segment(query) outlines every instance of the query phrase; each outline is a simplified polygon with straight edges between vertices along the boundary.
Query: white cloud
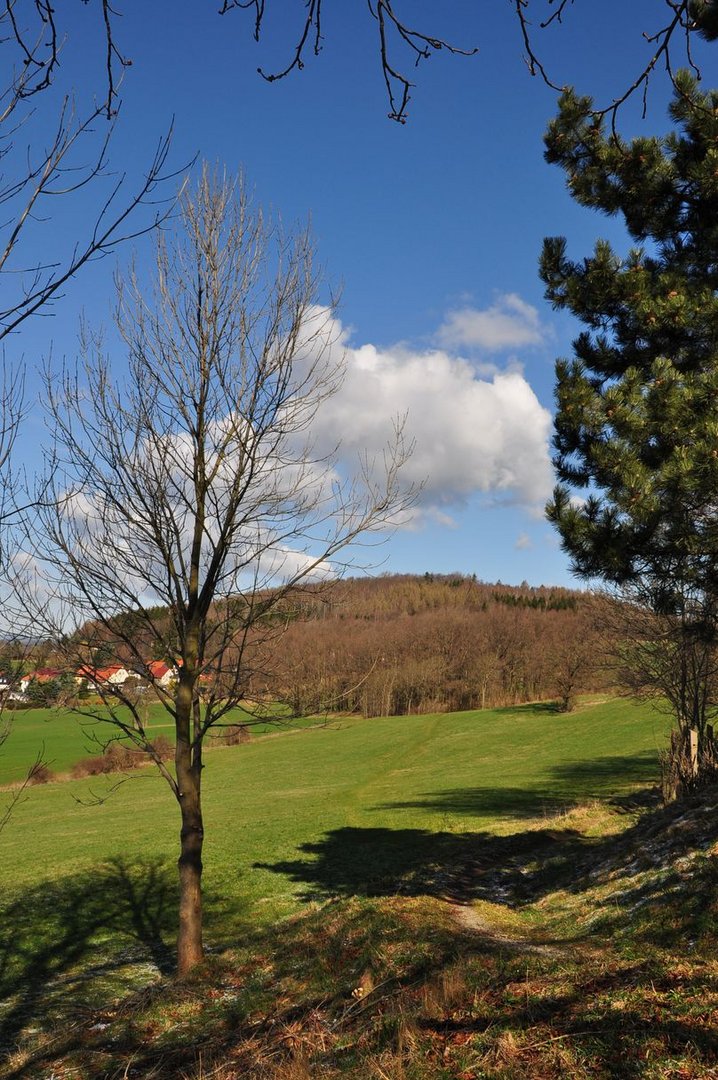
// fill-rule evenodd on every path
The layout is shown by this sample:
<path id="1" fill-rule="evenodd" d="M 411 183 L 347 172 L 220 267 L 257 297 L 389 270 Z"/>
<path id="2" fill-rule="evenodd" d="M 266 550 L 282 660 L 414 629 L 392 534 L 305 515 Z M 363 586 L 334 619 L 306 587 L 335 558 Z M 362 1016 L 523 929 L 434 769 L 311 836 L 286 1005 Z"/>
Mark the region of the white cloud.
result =
<path id="1" fill-rule="evenodd" d="M 513 547 L 517 550 L 529 550 L 533 548 L 533 543 L 530 537 L 526 532 L 521 532 L 518 537 Z"/>
<path id="2" fill-rule="evenodd" d="M 345 347 L 346 376 L 339 392 L 322 403 L 311 427 L 316 447 L 320 452 L 341 444 L 340 462 L 348 471 L 362 451 L 379 458 L 391 432 L 393 418 L 406 416 L 405 436 L 414 441 L 415 449 L 404 471 L 405 481 L 424 484 L 417 506 L 422 514 L 449 526 L 448 508 L 461 505 L 477 494 L 523 504 L 526 508 L 543 507 L 553 485 L 548 447 L 551 419 L 520 370 L 511 369 L 482 378 L 471 363 L 439 349 L 420 352 L 401 346 L 382 350 L 368 343 L 352 348 L 342 326 L 337 322 L 333 337 Z"/>
<path id="3" fill-rule="evenodd" d="M 358 460 L 377 463 L 379 473 L 398 418 L 404 418 L 404 436 L 415 448 L 402 473 L 403 482 L 421 487 L 414 509 L 401 513 L 400 527 L 411 530 L 429 521 L 446 528 L 457 527 L 451 512 L 475 497 L 518 504 L 531 512 L 540 513 L 553 485 L 548 446 L 551 421 L 519 367 L 485 370 L 440 348 L 418 351 L 403 345 L 381 349 L 369 343 L 353 346 L 349 331 L 325 309 L 316 309 L 318 332 L 306 336 L 294 374 L 298 395 L 285 414 L 287 443 L 271 444 L 258 466 L 247 525 L 237 529 L 234 556 L 228 560 L 225 588 L 231 592 L 246 573 L 256 574 L 261 587 L 304 572 L 320 579 L 333 576 L 336 560 L 322 555 L 333 529 L 332 494 L 342 478 L 356 475 Z M 144 537 L 149 533 L 141 504 L 130 521 L 80 494 L 66 500 L 64 514 L 87 558 L 114 567 L 119 549 L 126 554 L 115 570 L 124 587 L 143 597 L 166 577 Z M 146 473 L 176 507 L 174 539 L 178 552 L 190 543 L 191 470 L 186 436 L 173 434 L 151 446 L 140 443 L 136 451 Z M 205 528 L 208 542 L 215 538 L 233 476 L 232 454 L 225 454 L 216 472 Z M 328 373 L 328 394 L 319 400 L 311 390 L 313 365 Z M 227 425 L 220 420 L 208 433 L 218 446 L 224 443 Z M 308 509 L 305 528 L 295 525 L 304 504 Z M 336 390 L 335 370 L 343 365 L 345 377 Z M 239 427 L 237 438 L 251 442 L 252 432 Z M 210 447 L 209 460 L 219 451 Z M 337 513 L 342 530 L 342 508 Z"/>
<path id="4" fill-rule="evenodd" d="M 315 582 L 326 581 L 336 576 L 338 570 L 328 559 L 318 559 L 307 552 L 280 546 L 269 546 L 259 555 L 258 568 L 261 580 L 274 583 L 301 578 L 307 582 Z"/>
<path id="5" fill-rule="evenodd" d="M 523 300 L 515 293 L 499 294 L 491 306 L 482 310 L 471 307 L 465 307 L 451 311 L 437 333 L 437 342 L 445 348 L 480 348 L 490 352 L 497 352 L 517 348 L 540 345 L 548 338 L 550 332 L 541 322 L 537 309 Z"/>

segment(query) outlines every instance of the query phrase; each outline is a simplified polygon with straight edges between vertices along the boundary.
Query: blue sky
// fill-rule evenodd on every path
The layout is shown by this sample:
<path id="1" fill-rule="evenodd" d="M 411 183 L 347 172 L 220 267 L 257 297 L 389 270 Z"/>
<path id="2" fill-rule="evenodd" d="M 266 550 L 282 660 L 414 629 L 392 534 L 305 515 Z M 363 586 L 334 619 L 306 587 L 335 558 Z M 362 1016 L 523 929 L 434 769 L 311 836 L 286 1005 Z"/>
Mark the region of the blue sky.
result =
<path id="1" fill-rule="evenodd" d="M 552 484 L 548 460 L 555 357 L 567 354 L 577 327 L 545 305 L 536 269 L 543 236 L 563 233 L 576 257 L 589 252 L 598 235 L 626 248 L 620 222 L 607 220 L 571 204 L 560 171 L 543 163 L 542 133 L 555 110 L 555 94 L 527 73 L 518 26 L 509 0 L 478 5 L 475 0 L 406 3 L 413 24 L 480 51 L 471 59 L 438 54 L 416 71 L 407 125 L 389 122 L 374 27 L 363 0 L 325 3 L 324 51 L 288 79 L 269 85 L 255 73 L 259 64 L 270 70 L 284 65 L 305 6 L 297 0 L 270 0 L 263 42 L 252 41 L 251 13 L 236 11 L 219 18 L 215 6 L 191 2 L 128 3 L 117 21 L 117 42 L 133 63 L 124 76 L 121 112 L 111 144 L 112 168 L 136 178 L 174 119 L 173 164 L 178 169 L 197 155 L 234 172 L 242 168 L 258 199 L 289 223 L 311 221 L 327 283 L 341 291 L 338 330 L 347 348 L 348 376 L 341 405 L 355 416 L 346 451 L 359 449 L 364 431 L 370 448 L 377 412 L 405 411 L 417 446 L 412 469 L 426 487 L 411 527 L 398 531 L 376 555 L 383 572 L 463 571 L 490 581 L 570 584 L 569 566 L 540 510 Z M 657 0 L 612 0 L 593 13 L 569 6 L 564 23 L 536 39 L 553 77 L 607 101 L 631 80 L 648 48 L 641 32 L 658 29 L 666 11 Z M 92 266 L 68 290 L 52 316 L 26 325 L 6 346 L 7 363 L 24 356 L 29 366 L 76 354 L 80 314 L 95 326 L 110 321 L 113 273 L 131 254 L 126 248 Z M 96 6 L 73 4 L 63 62 L 64 85 L 77 87 L 80 112 L 103 85 Z M 621 121 L 627 133 L 665 131 L 666 79 L 660 72 L 650 87 L 647 120 L 641 121 L 638 101 L 624 108 Z M 69 245 L 88 207 L 80 203 L 57 208 L 37 232 L 37 244 Z M 22 451 L 31 465 L 45 422 L 36 409 L 27 420 Z M 699 50 L 706 85 L 711 85 L 718 51 Z M 150 258 L 151 243 L 136 244 L 138 261 Z M 51 122 L 45 101 L 35 123 Z M 412 64 L 398 49 L 397 64 Z"/>

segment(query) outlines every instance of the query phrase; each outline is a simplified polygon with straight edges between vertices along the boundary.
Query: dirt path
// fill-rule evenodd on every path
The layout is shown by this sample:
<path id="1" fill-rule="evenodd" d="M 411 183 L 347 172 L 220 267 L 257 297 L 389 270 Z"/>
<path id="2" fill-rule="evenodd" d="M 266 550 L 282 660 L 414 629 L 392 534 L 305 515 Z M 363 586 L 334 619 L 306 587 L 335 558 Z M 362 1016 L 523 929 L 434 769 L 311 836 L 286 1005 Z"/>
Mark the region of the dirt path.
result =
<path id="1" fill-rule="evenodd" d="M 511 949 L 555 957 L 562 954 L 566 950 L 555 944 L 535 943 L 523 938 L 517 938 L 503 933 L 490 924 L 472 905 L 446 901 L 454 919 L 462 930 L 489 938 L 493 942 Z"/>

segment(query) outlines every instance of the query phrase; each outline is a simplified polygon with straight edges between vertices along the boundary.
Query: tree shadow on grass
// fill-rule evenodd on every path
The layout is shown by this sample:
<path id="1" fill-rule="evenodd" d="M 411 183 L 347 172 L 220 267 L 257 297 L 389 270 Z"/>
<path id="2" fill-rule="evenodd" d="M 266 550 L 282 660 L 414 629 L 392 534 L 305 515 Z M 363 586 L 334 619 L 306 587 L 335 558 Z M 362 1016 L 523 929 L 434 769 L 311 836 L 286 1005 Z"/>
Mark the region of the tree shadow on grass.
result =
<path id="1" fill-rule="evenodd" d="M 571 887 L 578 869 L 596 858 L 603 851 L 603 843 L 551 819 L 591 800 L 601 799 L 613 805 L 616 788 L 628 790 L 655 779 L 655 755 L 648 751 L 629 756 L 596 758 L 589 761 L 562 762 L 546 772 L 544 784 L 531 788 L 495 786 L 459 788 L 423 793 L 412 799 L 381 804 L 376 810 L 423 810 L 437 814 L 499 818 L 518 821 L 546 817 L 546 828 L 533 828 L 501 837 L 487 831 L 465 832 L 434 831 L 430 829 L 342 828 L 327 834 L 321 841 L 303 844 L 299 850 L 307 857 L 273 864 L 256 863 L 257 868 L 270 869 L 307 886 L 304 897 L 314 899 L 330 896 L 434 895 L 465 903 L 478 899 L 514 905 L 535 899 L 551 889 Z"/>
<path id="2" fill-rule="evenodd" d="M 485 831 L 454 833 L 416 829 L 341 828 L 299 848 L 300 857 L 271 864 L 254 864 L 304 885 L 303 898 L 315 900 L 354 896 L 427 895 L 466 905 L 479 899 L 516 908 L 539 900 L 560 889 L 578 896 L 588 892 L 595 927 L 611 935 L 631 925 L 634 938 L 662 947 L 673 947 L 682 941 L 702 942 L 711 949 L 718 946 L 718 788 L 668 806 L 652 808 L 621 833 L 601 837 L 587 836 L 575 829 L 560 826 L 525 830 L 501 837 Z M 593 890 L 607 885 L 608 899 L 602 901 Z"/>
<path id="3" fill-rule="evenodd" d="M 487 974 L 491 1003 L 473 1013 L 448 1012 L 438 1022 L 428 1015 L 417 1026 L 440 1037 L 487 1035 L 486 1053 L 499 1053 L 525 1042 L 527 1028 L 538 1032 L 531 1041 L 539 1048 L 548 1048 L 556 1040 L 570 1040 L 573 1051 L 601 1061 L 610 1076 L 633 1080 L 647 1075 L 647 1058 L 683 1056 L 708 1068 L 718 1062 L 718 1032 L 705 1024 L 706 995 L 712 995 L 716 985 L 709 971 L 697 972 L 674 958 L 715 953 L 718 912 L 718 858 L 701 862 L 687 883 L 685 868 L 665 876 L 662 866 L 718 837 L 718 806 L 711 808 L 695 800 L 699 829 L 685 805 L 651 812 L 620 836 L 588 839 L 570 829 L 527 831 L 503 838 L 484 833 L 454 835 L 410 829 L 340 829 L 300 849 L 305 858 L 269 867 L 307 885 L 307 896 L 424 894 L 464 904 L 481 899 L 513 906 L 536 901 L 558 889 L 587 894 L 579 907 L 583 921 L 556 940 L 549 936 L 542 943 L 513 941 L 480 926 L 467 934 L 462 924 L 456 929 L 462 979 L 470 971 Z M 537 1055 L 534 1075 L 530 1055 L 516 1077 L 571 1075 L 571 1067 Z M 629 954 L 605 945 L 628 927 Z M 591 889 L 606 881 L 616 890 L 606 904 Z M 599 931 L 590 951 L 584 955 L 583 936 Z M 652 863 L 661 868 L 658 876 L 640 875 Z M 645 959 L 636 962 L 635 945 L 646 946 Z M 681 822 L 687 825 L 681 840 Z"/>
<path id="4" fill-rule="evenodd" d="M 0 908 L 0 1003 L 0 1049 L 15 1046 L 28 1023 L 40 1026 L 97 1003 L 99 985 L 114 986 L 116 992 L 122 989 L 122 975 L 134 965 L 145 965 L 144 978 L 147 982 L 146 964 L 162 975 L 172 971 L 174 953 L 167 943 L 176 931 L 177 891 L 174 872 L 159 860 L 113 860 L 95 870 L 39 885 L 18 895 Z"/>
<path id="5" fill-rule="evenodd" d="M 548 817 L 568 811 L 589 801 L 600 800 L 614 807 L 636 802 L 635 787 L 646 785 L 640 797 L 641 805 L 655 801 L 655 794 L 649 798 L 647 785 L 655 784 L 657 772 L 656 755 L 650 750 L 630 756 L 613 756 L 562 762 L 546 770 L 544 782 L 531 787 L 489 786 L 449 789 L 420 793 L 413 799 L 388 802 L 377 806 L 376 810 L 422 810 L 467 816 L 519 819 Z M 615 795 L 617 789 L 626 791 L 626 795 Z"/>
<path id="6" fill-rule="evenodd" d="M 535 891 L 535 876 L 539 871 L 546 879 L 556 858 L 572 865 L 590 842 L 574 830 L 533 830 L 504 837 L 485 832 L 467 833 L 433 832 L 429 830 L 343 827 L 326 834 L 320 841 L 303 844 L 298 850 L 307 857 L 270 864 L 254 863 L 255 867 L 283 874 L 291 880 L 306 885 L 302 898 L 308 900 L 355 896 L 428 895 L 462 903 L 483 899 L 512 905 L 531 899 Z"/>
<path id="7" fill-rule="evenodd" d="M 492 714 L 514 716 L 518 715 L 516 714 L 540 717 L 542 716 L 571 715 L 564 712 L 557 701 L 537 701 L 535 702 L 524 703 L 513 706 L 501 706 L 490 709 Z"/>
<path id="8" fill-rule="evenodd" d="M 373 808 L 380 811 L 409 810 L 421 810 L 448 815 L 472 816 L 483 818 L 533 819 L 544 816 L 548 817 L 567 811 L 577 804 L 577 800 L 569 795 L 563 796 L 547 790 L 513 787 L 487 787 L 455 788 L 419 793 L 416 798 L 383 803 Z"/>
<path id="9" fill-rule="evenodd" d="M 602 800 L 614 805 L 636 794 L 627 790 L 642 786 L 654 791 L 657 798 L 657 784 L 659 769 L 657 751 L 647 750 L 631 755 L 614 755 L 560 762 L 551 767 L 549 775 L 552 783 L 572 793 L 575 798 L 585 800 Z M 622 795 L 621 788 L 626 794 Z"/>

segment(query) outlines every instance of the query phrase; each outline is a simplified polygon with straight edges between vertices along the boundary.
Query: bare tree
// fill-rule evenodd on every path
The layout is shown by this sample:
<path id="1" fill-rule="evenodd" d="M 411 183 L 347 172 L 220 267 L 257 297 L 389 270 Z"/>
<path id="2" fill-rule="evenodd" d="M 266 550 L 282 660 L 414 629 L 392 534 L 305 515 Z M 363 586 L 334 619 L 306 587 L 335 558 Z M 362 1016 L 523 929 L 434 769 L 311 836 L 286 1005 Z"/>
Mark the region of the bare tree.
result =
<path id="1" fill-rule="evenodd" d="M 644 28 L 640 44 L 649 45 L 649 52 L 637 62 L 634 75 L 625 86 L 617 86 L 613 98 L 598 109 L 597 114 L 615 116 L 622 104 L 635 94 L 643 95 L 644 106 L 651 77 L 662 67 L 672 81 L 676 68 L 687 64 L 700 76 L 691 45 L 696 35 L 713 42 L 718 38 L 718 3 L 714 0 L 656 0 L 656 22 Z M 454 55 L 471 56 L 479 51 L 473 43 L 460 46 L 449 41 L 437 26 L 414 26 L 397 0 L 363 0 L 366 14 L 375 27 L 378 64 L 386 89 L 390 119 L 405 124 L 414 82 L 408 72 L 441 51 Z M 15 46 L 24 66 L 28 95 L 49 87 L 58 71 L 60 45 L 66 33 L 62 10 L 56 10 L 48 0 L 6 0 L 0 19 L 8 24 L 5 38 Z M 528 71 L 558 92 L 564 88 L 561 73 L 550 70 L 542 56 L 542 33 L 568 20 L 583 17 L 574 10 L 574 0 L 508 0 L 514 12 Z M 270 83 L 302 70 L 311 56 L 319 56 L 326 44 L 323 15 L 332 5 L 330 0 L 296 0 L 296 34 L 288 56 L 276 69 L 260 66 L 257 73 Z M 102 49 L 106 78 L 101 108 L 109 118 L 116 111 L 123 72 L 132 62 L 118 41 L 116 30 L 117 7 L 106 0 L 85 1 L 99 26 L 98 47 Z M 254 39 L 259 42 L 274 15 L 285 24 L 292 14 L 272 0 L 223 0 L 218 9 L 222 16 L 241 9 L 252 13 Z M 616 20 L 616 14 L 607 10 L 604 18 Z"/>
<path id="2" fill-rule="evenodd" d="M 638 63 L 635 74 L 627 86 L 618 87 L 613 99 L 597 110 L 598 115 L 610 114 L 614 121 L 618 110 L 635 93 L 643 95 L 644 106 L 651 76 L 662 66 L 673 82 L 676 66 L 687 63 L 701 77 L 692 53 L 692 38 L 697 34 L 710 41 L 718 39 L 718 4 L 713 0 L 657 0 L 657 25 L 645 28 L 642 39 L 652 47 L 646 59 Z M 368 17 L 375 21 L 380 64 L 389 102 L 389 119 L 405 123 L 413 83 L 405 71 L 411 63 L 415 67 L 442 50 L 455 55 L 473 55 L 479 51 L 474 47 L 461 48 L 445 39 L 437 29 L 415 28 L 392 0 L 365 0 Z M 559 74 L 550 71 L 541 57 L 540 33 L 568 18 L 581 18 L 573 10 L 574 0 L 510 0 L 519 28 L 528 70 L 557 92 L 564 89 Z M 328 5 L 324 0 L 306 0 L 298 20 L 299 26 L 294 47 L 287 64 L 274 71 L 258 68 L 259 74 L 269 82 L 284 78 L 295 70 L 301 70 L 310 54 L 318 56 L 324 46 L 322 15 Z M 222 0 L 221 15 L 238 8 L 252 11 L 254 22 L 254 37 L 258 42 L 265 24 L 278 7 L 269 0 Z M 607 11 L 606 19 L 616 17 Z M 286 20 L 286 11 L 279 16 Z"/>
<path id="3" fill-rule="evenodd" d="M 398 425 L 380 462 L 364 460 L 357 476 L 343 480 L 334 459 L 313 452 L 311 427 L 322 402 L 337 391 L 343 374 L 329 335 L 330 311 L 317 305 L 318 284 L 308 232 L 286 235 L 253 207 L 241 182 L 216 181 L 205 171 L 197 189 L 180 200 L 182 234 L 172 241 L 158 234 L 153 288 L 135 271 L 118 284 L 117 326 L 127 355 L 124 372 L 91 346 L 81 368 L 56 381 L 48 375 L 47 400 L 56 441 L 45 484 L 49 493 L 27 527 L 24 605 L 31 611 L 35 632 L 54 636 L 67 665 L 86 663 L 94 624 L 104 645 L 110 640 L 137 672 L 149 680 L 175 724 L 176 740 L 174 771 L 154 753 L 136 697 L 122 685 L 97 682 L 106 707 L 96 712 L 114 734 L 153 756 L 180 809 L 178 972 L 184 976 L 202 957 L 201 885 L 203 832 L 201 789 L 204 739 L 243 699 L 252 678 L 263 667 L 263 643 L 282 629 L 282 601 L 303 582 L 338 572 L 337 557 L 367 532 L 388 527 L 413 496 L 400 488 L 399 471 L 408 453 Z M 149 655 L 166 657 L 176 668 L 176 682 L 165 687 L 154 677 Z"/>
<path id="4" fill-rule="evenodd" d="M 562 712 L 571 712 L 575 707 L 578 694 L 595 682 L 602 659 L 602 642 L 596 626 L 596 616 L 588 596 L 578 611 L 562 613 L 559 627 L 554 627 L 554 632 L 548 641 L 547 658 L 553 676 L 558 708 Z"/>
<path id="5" fill-rule="evenodd" d="M 624 587 L 617 595 L 605 595 L 597 605 L 598 620 L 606 642 L 606 652 L 619 685 L 634 697 L 649 700 L 672 717 L 675 727 L 670 749 L 664 756 L 664 772 L 673 777 L 665 790 L 672 797 L 699 784 L 715 779 L 717 765 L 712 726 L 718 714 L 718 614 L 711 599 L 685 586 L 680 590 L 672 584 L 673 594 L 670 606 L 660 603 L 644 583 Z M 696 761 L 686 753 L 691 730 L 697 734 Z"/>
<path id="6" fill-rule="evenodd" d="M 706 635 L 700 624 L 680 613 L 658 613 L 631 595 L 624 595 L 619 602 L 612 602 L 610 622 L 615 642 L 613 653 L 617 661 L 622 683 L 636 696 L 663 701 L 673 716 L 680 731 L 695 728 L 703 737 L 718 708 L 718 658 L 714 634 Z"/>
<path id="7" fill-rule="evenodd" d="M 125 175 L 108 171 L 108 150 L 117 114 L 118 89 L 123 68 L 128 64 L 116 44 L 109 0 L 99 0 L 102 13 L 101 39 L 106 56 L 107 83 L 105 96 L 85 109 L 77 105 L 81 94 L 56 93 L 55 83 L 65 31 L 58 23 L 58 13 L 48 0 L 8 0 L 0 6 L 0 47 L 5 75 L 0 90 L 0 285 L 0 341 L 18 329 L 25 319 L 38 313 L 46 314 L 65 286 L 87 263 L 109 253 L 122 241 L 154 227 L 165 217 L 168 209 L 155 201 L 167 161 L 170 137 L 162 137 L 142 179 L 128 192 Z M 90 190 L 95 191 L 95 211 L 68 250 L 62 251 L 53 241 L 53 230 L 46 227 L 59 201 L 65 204 L 76 195 L 91 207 Z M 29 242 L 44 252 L 41 258 L 28 253 Z M 150 210 L 144 219 L 137 213 L 143 205 Z M 55 122 L 48 125 L 48 109 Z M 42 243 L 38 243 L 38 230 L 42 230 Z"/>

